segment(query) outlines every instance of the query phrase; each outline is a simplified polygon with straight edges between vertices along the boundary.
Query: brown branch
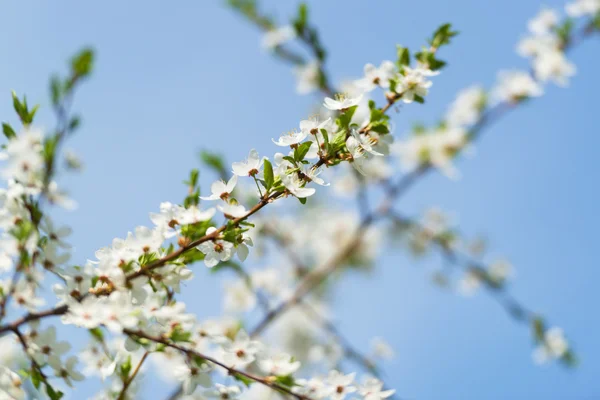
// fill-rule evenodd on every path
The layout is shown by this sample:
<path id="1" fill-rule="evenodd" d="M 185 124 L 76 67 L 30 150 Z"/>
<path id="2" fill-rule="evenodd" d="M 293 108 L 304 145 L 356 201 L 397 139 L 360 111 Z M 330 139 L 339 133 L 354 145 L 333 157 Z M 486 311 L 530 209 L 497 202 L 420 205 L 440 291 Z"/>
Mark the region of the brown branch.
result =
<path id="1" fill-rule="evenodd" d="M 147 358 L 150 353 L 149 351 L 146 351 L 143 355 L 132 374 L 124 383 L 123 387 L 117 398 L 117 400 L 121 400 L 125 399 L 126 392 L 129 387 L 137 375 L 140 370 L 142 365 Z"/>
<path id="2" fill-rule="evenodd" d="M 4 325 L 0 326 L 0 335 L 10 331 L 14 331 L 18 330 L 21 326 L 27 323 L 38 320 L 48 317 L 52 316 L 56 316 L 65 314 L 68 310 L 68 305 L 63 305 L 48 310 L 36 313 L 29 313 L 22 317 L 9 324 Z"/>
<path id="3" fill-rule="evenodd" d="M 268 387 L 274 390 L 285 393 L 299 400 L 313 400 L 306 396 L 294 393 L 288 388 L 277 383 L 270 377 L 264 377 L 256 375 L 228 366 L 212 357 L 203 354 L 191 349 L 186 348 L 161 337 L 152 336 L 140 331 L 125 329 L 123 332 L 128 335 L 146 339 L 156 343 L 160 343 L 177 350 L 189 356 L 193 355 L 223 368 L 231 375 L 240 375 L 244 377 Z"/>

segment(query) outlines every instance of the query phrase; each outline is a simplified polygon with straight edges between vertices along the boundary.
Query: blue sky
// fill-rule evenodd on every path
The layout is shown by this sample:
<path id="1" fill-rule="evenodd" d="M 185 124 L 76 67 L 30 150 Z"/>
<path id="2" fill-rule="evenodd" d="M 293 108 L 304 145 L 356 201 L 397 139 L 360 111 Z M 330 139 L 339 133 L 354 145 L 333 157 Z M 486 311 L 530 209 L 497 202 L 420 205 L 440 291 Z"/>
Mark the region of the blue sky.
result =
<path id="1" fill-rule="evenodd" d="M 597 91 L 600 87 L 598 37 L 575 49 L 570 57 L 580 69 L 568 89 L 549 87 L 546 96 L 526 105 L 486 131 L 474 157 L 459 162 L 463 178 L 455 183 L 439 175 L 431 175 L 402 200 L 402 209 L 411 214 L 435 204 L 456 214 L 461 230 L 470 235 L 482 233 L 489 239 L 493 255 L 505 256 L 515 264 L 517 275 L 511 289 L 515 296 L 565 329 L 583 362 L 571 372 L 555 365 L 538 368 L 531 361 L 529 331 L 511 320 L 485 292 L 468 299 L 441 291 L 430 283 L 427 267 L 436 264 L 435 258 L 420 263 L 396 254 L 382 258 L 377 278 L 350 277 L 339 290 L 345 296 L 335 304 L 340 326 L 359 347 L 365 348 L 372 335 L 384 336 L 397 350 L 397 359 L 385 365 L 389 384 L 406 399 L 600 399 L 597 372 L 600 368 L 600 318 L 592 305 L 600 301 L 597 285 L 600 275 L 595 256 L 600 196 L 597 183 Z M 198 166 L 197 150 L 204 148 L 226 153 L 230 160 L 242 159 L 253 146 L 261 153 L 273 153 L 271 138 L 297 124 L 309 111 L 315 97 L 297 97 L 289 69 L 259 50 L 260 34 L 217 0 L 165 2 L 160 1 L 88 2 L 58 1 L 5 2 L 1 7 L 4 33 L 0 45 L 0 109 L 3 120 L 14 120 L 10 104 L 11 88 L 43 106 L 40 121 L 52 127 L 47 91 L 49 74 L 62 70 L 68 57 L 83 45 L 94 45 L 98 55 L 95 74 L 77 95 L 75 108 L 83 115 L 83 127 L 69 145 L 85 160 L 85 173 L 62 179 L 80 205 L 76 212 L 56 215 L 74 228 L 75 261 L 92 257 L 94 251 L 137 225 L 149 224 L 148 215 L 163 200 L 179 201 L 183 194 L 181 182 L 191 168 Z M 397 43 L 417 49 L 440 23 L 452 22 L 461 34 L 442 55 L 451 65 L 437 78 L 426 106 L 410 106 L 394 117 L 400 133 L 416 121 L 434 123 L 458 90 L 476 82 L 490 87 L 498 69 L 528 67 L 514 52 L 515 42 L 525 32 L 526 22 L 541 6 L 533 0 L 479 1 L 308 1 L 330 56 L 328 68 L 335 81 L 360 76 L 364 63 L 394 58 Z M 219 308 L 218 287 L 209 274 L 198 274 L 196 301 L 200 315 L 212 315 Z M 296 1 L 264 1 L 265 8 L 284 21 L 294 12 Z M 151 382 L 152 400 L 170 389 Z M 562 7 L 562 1 L 545 0 L 544 5 Z M 212 177 L 205 173 L 202 178 L 205 189 Z"/>

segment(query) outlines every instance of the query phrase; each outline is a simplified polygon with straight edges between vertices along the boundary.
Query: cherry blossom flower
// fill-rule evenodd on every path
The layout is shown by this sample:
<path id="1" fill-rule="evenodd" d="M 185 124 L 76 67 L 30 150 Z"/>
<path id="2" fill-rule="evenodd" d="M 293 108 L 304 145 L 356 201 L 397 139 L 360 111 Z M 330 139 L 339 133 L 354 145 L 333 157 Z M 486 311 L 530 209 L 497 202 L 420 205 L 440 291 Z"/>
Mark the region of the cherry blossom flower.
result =
<path id="1" fill-rule="evenodd" d="M 237 175 L 233 175 L 226 184 L 222 179 L 211 184 L 211 195 L 207 197 L 199 197 L 203 200 L 216 200 L 220 199 L 226 201 L 224 200 L 228 200 L 235 187 L 237 183 Z"/>
<path id="2" fill-rule="evenodd" d="M 580 17 L 586 15 L 592 16 L 597 14 L 600 10 L 600 0 L 576 0 L 566 5 L 566 10 L 567 14 L 572 17 Z"/>
<path id="3" fill-rule="evenodd" d="M 348 395 L 353 393 L 357 391 L 357 388 L 353 385 L 356 373 L 352 373 L 345 375 L 335 370 L 331 370 L 325 380 L 325 382 L 330 400 L 341 400 L 345 399 Z"/>
<path id="4" fill-rule="evenodd" d="M 264 158 L 259 158 L 258 152 L 254 149 L 252 149 L 249 154 L 248 158 L 246 160 L 239 162 L 234 162 L 232 165 L 233 173 L 238 176 L 256 176 L 259 172 L 264 162 Z"/>
<path id="5" fill-rule="evenodd" d="M 272 141 L 277 145 L 283 147 L 292 146 L 296 145 L 305 140 L 308 134 L 305 130 L 296 131 L 295 130 L 282 134 L 276 142 L 273 138 Z"/>
<path id="6" fill-rule="evenodd" d="M 349 97 L 343 94 L 338 94 L 335 100 L 331 98 L 327 97 L 324 100 L 324 106 L 328 109 L 333 111 L 340 110 L 342 111 L 354 106 L 358 105 L 362 99 L 363 93 L 355 97 Z"/>
<path id="7" fill-rule="evenodd" d="M 212 268 L 220 262 L 226 261 L 230 259 L 234 252 L 234 244 L 221 239 L 216 239 L 214 240 L 206 241 L 197 246 L 197 249 L 205 254 L 204 262 L 207 267 Z M 216 231 L 216 228 L 211 227 L 207 229 L 206 234 L 210 234 Z"/>
<path id="8" fill-rule="evenodd" d="M 366 381 L 359 389 L 359 395 L 363 396 L 364 400 L 383 400 L 388 398 L 392 396 L 395 392 L 395 390 L 383 390 L 383 382 L 375 378 L 371 378 Z"/>
<path id="9" fill-rule="evenodd" d="M 262 42 L 262 47 L 265 49 L 273 49 L 289 41 L 294 39 L 296 36 L 296 30 L 291 26 L 287 25 L 276 28 L 270 30 L 265 33 Z"/>
<path id="10" fill-rule="evenodd" d="M 515 70 L 513 71 L 503 71 L 499 73 L 499 80 L 493 91 L 493 97 L 499 101 L 515 102 L 530 97 L 537 97 L 543 95 L 543 89 L 530 75 L 522 71 Z"/>
<path id="11" fill-rule="evenodd" d="M 262 348 L 261 344 L 258 341 L 252 340 L 244 330 L 240 330 L 233 341 L 229 341 L 223 344 L 222 348 L 224 352 L 223 357 L 225 363 L 231 366 L 242 367 L 246 366 L 254 361 L 257 355 Z"/>
<path id="12" fill-rule="evenodd" d="M 247 214 L 247 210 L 243 205 L 232 202 L 228 202 L 221 204 L 217 205 L 217 209 L 223 213 L 226 217 L 231 218 L 239 218 L 244 216 Z"/>
<path id="13" fill-rule="evenodd" d="M 282 175 L 281 179 L 283 184 L 290 193 L 299 198 L 304 198 L 312 196 L 316 191 L 314 188 L 305 188 L 306 182 L 296 173 Z"/>
<path id="14" fill-rule="evenodd" d="M 233 400 L 238 399 L 241 394 L 241 389 L 237 386 L 227 386 L 217 383 L 214 389 L 203 392 L 205 393 L 203 394 L 209 398 L 225 400 Z"/>
<path id="15" fill-rule="evenodd" d="M 557 25 L 559 21 L 559 17 L 556 11 L 552 9 L 545 8 L 540 11 L 535 17 L 528 22 L 528 28 L 533 34 L 538 35 L 543 35 L 551 33 L 552 29 Z"/>
<path id="16" fill-rule="evenodd" d="M 386 89 L 390 87 L 390 81 L 396 74 L 396 65 L 391 61 L 383 61 L 379 67 L 369 63 L 364 66 L 364 77 L 356 82 L 357 87 L 366 92 L 369 92 L 378 87 Z"/>
<path id="17" fill-rule="evenodd" d="M 533 356 L 535 363 L 541 364 L 553 359 L 559 358 L 565 355 L 569 349 L 569 345 L 561 328 L 554 327 L 547 330 L 544 334 L 544 340 L 534 351 Z"/>
<path id="18" fill-rule="evenodd" d="M 294 68 L 294 73 L 297 79 L 296 92 L 303 95 L 311 93 L 319 89 L 320 85 L 321 69 L 320 63 L 316 60 L 304 64 Z"/>
<path id="19" fill-rule="evenodd" d="M 259 365 L 262 370 L 266 373 L 270 375 L 277 376 L 285 376 L 290 375 L 297 371 L 300 367 L 301 363 L 299 361 L 295 361 L 291 355 L 284 353 L 279 353 L 274 356 L 259 361 Z"/>
<path id="20" fill-rule="evenodd" d="M 84 379 L 84 375 L 80 373 L 77 366 L 78 358 L 74 356 L 70 356 L 59 368 L 55 368 L 56 376 L 62 378 L 68 386 L 73 387 L 73 381 L 81 381 Z"/>
<path id="21" fill-rule="evenodd" d="M 183 393 L 188 395 L 194 392 L 198 385 L 207 388 L 212 385 L 212 380 L 210 374 L 211 369 L 205 362 L 199 367 L 195 366 L 181 365 L 175 368 L 174 373 L 177 379 L 182 383 Z"/>
<path id="22" fill-rule="evenodd" d="M 429 88 L 434 84 L 426 77 L 436 75 L 438 74 L 421 66 L 415 68 L 405 67 L 404 66 L 403 73 L 398 76 L 398 83 L 396 87 L 396 92 L 402 95 L 401 99 L 405 103 L 412 103 L 417 95 L 423 98 L 427 96 Z"/>

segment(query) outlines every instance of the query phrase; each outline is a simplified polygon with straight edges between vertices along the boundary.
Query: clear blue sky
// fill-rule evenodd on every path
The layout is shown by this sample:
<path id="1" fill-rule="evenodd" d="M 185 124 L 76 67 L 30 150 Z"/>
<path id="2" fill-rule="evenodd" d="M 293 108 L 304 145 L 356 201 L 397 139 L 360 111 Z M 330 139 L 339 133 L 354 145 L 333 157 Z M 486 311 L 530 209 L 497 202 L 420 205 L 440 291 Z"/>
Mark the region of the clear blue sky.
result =
<path id="1" fill-rule="evenodd" d="M 404 398 L 421 400 L 446 399 L 600 399 L 600 318 L 594 304 L 600 303 L 600 273 L 596 259 L 599 193 L 598 178 L 597 92 L 600 88 L 600 41 L 595 37 L 570 55 L 579 70 L 569 89 L 549 88 L 545 97 L 523 107 L 490 129 L 477 147 L 477 155 L 460 163 L 463 179 L 454 183 L 438 175 L 429 177 L 403 200 L 407 212 L 416 212 L 435 204 L 458 215 L 462 232 L 469 234 L 486 233 L 494 253 L 509 258 L 518 274 L 512 288 L 514 295 L 564 328 L 583 361 L 573 372 L 554 365 L 539 368 L 532 363 L 529 331 L 508 318 L 484 292 L 468 299 L 444 292 L 430 284 L 426 270 L 435 260 L 415 264 L 402 256 L 386 257 L 379 265 L 379 276 L 373 279 L 350 278 L 341 287 L 345 299 L 336 305 L 341 327 L 363 349 L 374 334 L 387 338 L 397 350 L 397 359 L 385 365 L 388 381 Z M 4 2 L 0 8 L 3 20 L 0 73 L 0 109 L 3 120 L 11 118 L 10 89 L 27 94 L 30 101 L 48 105 L 47 86 L 49 74 L 64 68 L 65 60 L 83 45 L 94 45 L 98 56 L 95 74 L 76 97 L 76 109 L 82 112 L 84 125 L 70 144 L 85 160 L 85 172 L 63 180 L 79 203 L 77 212 L 57 214 L 74 228 L 75 262 L 93 257 L 93 251 L 136 226 L 149 223 L 148 216 L 164 200 L 178 201 L 182 196 L 181 181 L 192 167 L 198 166 L 197 151 L 203 147 L 228 154 L 231 160 L 242 159 L 254 145 L 262 153 L 273 153 L 271 138 L 297 124 L 307 113 L 315 98 L 294 95 L 294 79 L 287 68 L 259 50 L 260 34 L 216 0 L 166 2 L 157 0 L 92 2 L 66 1 Z M 364 63 L 394 58 L 396 42 L 416 49 L 438 24 L 451 21 L 462 33 L 443 56 L 451 65 L 437 78 L 427 105 L 407 107 L 395 120 L 401 133 L 414 121 L 434 122 L 458 90 L 475 82 L 491 85 L 499 68 L 527 67 L 514 51 L 516 40 L 525 32 L 526 22 L 541 6 L 534 0 L 342 1 L 309 1 L 312 19 L 321 27 L 322 38 L 330 52 L 329 70 L 336 80 L 360 76 Z M 186 298 L 201 315 L 212 315 L 219 309 L 219 287 L 209 274 L 198 273 L 194 284 L 200 294 Z M 283 20 L 294 10 L 297 2 L 269 0 L 264 5 Z M 171 389 L 154 382 L 144 398 L 158 399 Z M 41 119 L 51 128 L 53 119 L 47 107 L 41 111 Z M 545 0 L 545 5 L 562 7 L 561 1 Z M 202 176 L 205 189 L 211 176 Z"/>

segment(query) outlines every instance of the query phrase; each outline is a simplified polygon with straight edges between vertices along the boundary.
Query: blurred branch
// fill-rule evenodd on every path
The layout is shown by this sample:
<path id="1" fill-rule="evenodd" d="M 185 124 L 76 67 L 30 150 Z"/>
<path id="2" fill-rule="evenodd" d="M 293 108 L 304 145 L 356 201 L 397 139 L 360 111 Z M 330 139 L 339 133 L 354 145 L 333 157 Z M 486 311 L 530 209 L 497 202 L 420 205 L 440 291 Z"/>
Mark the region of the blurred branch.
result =
<path id="1" fill-rule="evenodd" d="M 297 34 L 297 39 L 305 46 L 307 50 L 319 64 L 319 89 L 326 95 L 332 97 L 337 91 L 331 86 L 329 77 L 325 68 L 327 53 L 320 40 L 317 28 L 308 22 L 308 6 L 304 3 L 300 3 L 296 19 L 292 21 L 292 25 Z M 252 23 L 263 32 L 267 32 L 276 29 L 277 25 L 272 18 L 259 10 L 256 0 L 227 0 L 228 5 Z M 309 62 L 303 55 L 291 49 L 286 45 L 278 45 L 273 50 L 273 55 L 283 61 L 294 66 L 306 66 Z"/>

